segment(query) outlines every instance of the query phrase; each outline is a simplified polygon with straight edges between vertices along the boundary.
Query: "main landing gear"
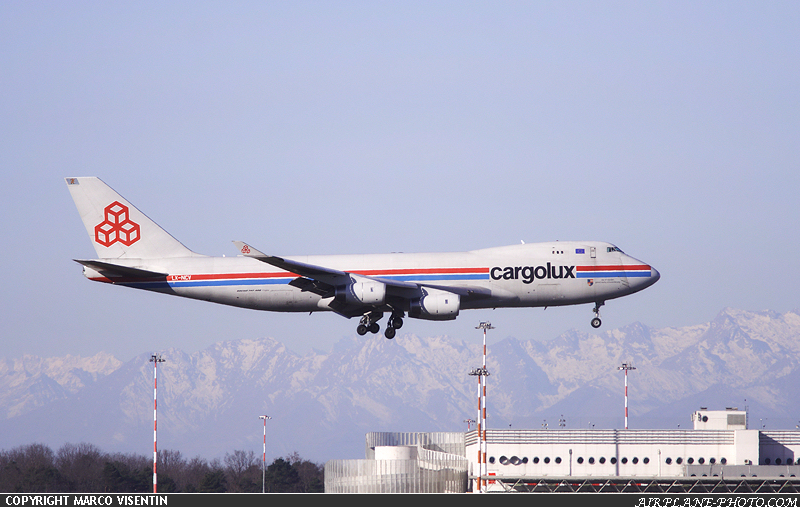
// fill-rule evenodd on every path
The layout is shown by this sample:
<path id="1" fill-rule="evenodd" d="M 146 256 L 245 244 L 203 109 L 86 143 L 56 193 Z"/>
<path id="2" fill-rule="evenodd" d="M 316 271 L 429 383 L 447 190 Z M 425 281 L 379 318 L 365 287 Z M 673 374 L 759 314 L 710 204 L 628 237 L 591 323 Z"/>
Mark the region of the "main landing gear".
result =
<path id="1" fill-rule="evenodd" d="M 380 326 L 378 322 L 384 314 L 380 312 L 372 312 L 362 316 L 357 327 L 357 333 L 362 336 L 369 332 L 376 334 L 380 331 Z M 384 333 L 387 339 L 393 339 L 396 334 L 396 330 L 401 328 L 403 324 L 403 314 L 393 314 L 389 319 L 387 328 Z"/>
<path id="2" fill-rule="evenodd" d="M 377 322 L 382 316 L 382 314 L 369 313 L 364 315 L 360 320 L 360 322 L 357 328 L 357 333 L 362 336 L 369 332 L 376 334 L 379 332 L 380 328 L 379 324 Z"/>
<path id="3" fill-rule="evenodd" d="M 402 315 L 394 315 L 389 318 L 388 326 L 385 332 L 385 337 L 388 339 L 393 339 L 396 334 L 396 330 L 402 328 L 403 322 Z"/>
<path id="4" fill-rule="evenodd" d="M 602 322 L 600 318 L 600 312 L 599 308 L 604 305 L 604 302 L 597 302 L 593 310 L 595 317 L 591 320 L 591 324 L 594 329 L 598 328 L 601 326 Z"/>

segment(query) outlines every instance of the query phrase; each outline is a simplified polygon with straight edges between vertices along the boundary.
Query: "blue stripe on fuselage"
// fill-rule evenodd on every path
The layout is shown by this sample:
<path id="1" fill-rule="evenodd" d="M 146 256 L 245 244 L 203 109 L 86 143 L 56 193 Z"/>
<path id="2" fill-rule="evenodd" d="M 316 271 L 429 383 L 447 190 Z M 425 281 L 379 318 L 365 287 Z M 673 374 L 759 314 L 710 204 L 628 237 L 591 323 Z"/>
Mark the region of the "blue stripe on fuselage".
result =
<path id="1" fill-rule="evenodd" d="M 132 282 L 121 284 L 133 287 L 147 289 L 212 287 L 231 286 L 276 285 L 286 285 L 297 277 L 289 278 L 267 279 L 237 279 L 199 280 L 184 280 L 149 282 Z M 441 275 L 410 275 L 376 276 L 376 278 L 399 281 L 414 282 L 473 280 L 488 280 L 488 274 L 443 274 Z"/>
<path id="2" fill-rule="evenodd" d="M 624 277 L 630 278 L 635 277 L 650 277 L 652 272 L 627 272 L 623 271 L 615 272 L 609 272 L 605 271 L 599 272 L 587 272 L 578 272 L 576 275 L 577 278 L 591 278 Z"/>

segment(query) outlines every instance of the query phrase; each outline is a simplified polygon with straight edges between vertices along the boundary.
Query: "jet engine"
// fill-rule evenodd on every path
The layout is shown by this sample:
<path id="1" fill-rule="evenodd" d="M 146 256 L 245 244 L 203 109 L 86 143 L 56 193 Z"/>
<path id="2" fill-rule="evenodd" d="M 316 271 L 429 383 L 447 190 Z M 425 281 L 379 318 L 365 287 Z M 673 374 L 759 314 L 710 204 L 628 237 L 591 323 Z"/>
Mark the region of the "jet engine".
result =
<path id="1" fill-rule="evenodd" d="M 376 305 L 380 305 L 385 302 L 386 290 L 386 284 L 377 281 L 366 280 L 362 281 L 355 281 L 349 285 L 342 287 L 337 290 L 337 296 L 344 295 L 345 300 L 349 303 L 355 304 Z"/>
<path id="2" fill-rule="evenodd" d="M 427 320 L 454 320 L 458 316 L 460 308 L 460 296 L 450 292 L 434 289 L 423 289 L 423 296 L 417 299 L 411 300 L 409 310 L 409 317 Z"/>

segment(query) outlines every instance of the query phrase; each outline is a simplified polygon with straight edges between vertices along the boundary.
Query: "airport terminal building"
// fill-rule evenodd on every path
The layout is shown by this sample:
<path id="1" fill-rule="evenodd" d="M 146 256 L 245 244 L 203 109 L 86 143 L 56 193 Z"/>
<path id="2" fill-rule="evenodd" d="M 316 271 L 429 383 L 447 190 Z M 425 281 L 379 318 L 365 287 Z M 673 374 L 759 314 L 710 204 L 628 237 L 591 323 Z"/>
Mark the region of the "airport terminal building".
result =
<path id="1" fill-rule="evenodd" d="M 461 433 L 369 433 L 366 438 L 366 460 L 332 460 L 325 464 L 325 492 L 456 492 L 553 491 L 619 491 L 628 489 L 662 491 L 667 488 L 685 493 L 687 487 L 704 488 L 712 487 L 751 491 L 765 487 L 774 492 L 777 483 L 782 491 L 800 492 L 800 430 L 748 430 L 746 412 L 731 408 L 718 411 L 701 409 L 692 414 L 693 429 L 663 430 L 548 429 L 534 430 L 485 430 L 485 463 L 482 469 L 478 466 L 480 444 L 478 430 Z"/>

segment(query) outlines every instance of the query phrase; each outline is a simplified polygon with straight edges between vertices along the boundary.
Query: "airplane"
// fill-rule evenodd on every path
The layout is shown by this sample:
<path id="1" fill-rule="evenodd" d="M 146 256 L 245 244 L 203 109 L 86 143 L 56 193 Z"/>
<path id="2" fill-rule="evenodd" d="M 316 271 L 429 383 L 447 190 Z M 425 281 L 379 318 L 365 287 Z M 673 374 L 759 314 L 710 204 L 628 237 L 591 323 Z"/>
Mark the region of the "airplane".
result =
<path id="1" fill-rule="evenodd" d="M 462 309 L 546 307 L 594 303 L 592 327 L 601 327 L 600 308 L 606 301 L 636 293 L 656 283 L 661 276 L 655 268 L 626 254 L 612 243 L 589 241 L 560 241 L 514 245 L 451 253 L 406 253 L 280 257 L 263 253 L 246 242 L 234 241 L 238 256 L 213 257 L 194 253 L 97 177 L 64 178 L 98 258 L 77 260 L 89 280 L 239 307 L 279 312 L 307 312 L 330 311 L 347 318 L 359 317 L 358 335 L 380 332 L 379 321 L 388 313 L 385 338 L 394 338 L 405 317 L 436 321 L 455 320 Z"/>

